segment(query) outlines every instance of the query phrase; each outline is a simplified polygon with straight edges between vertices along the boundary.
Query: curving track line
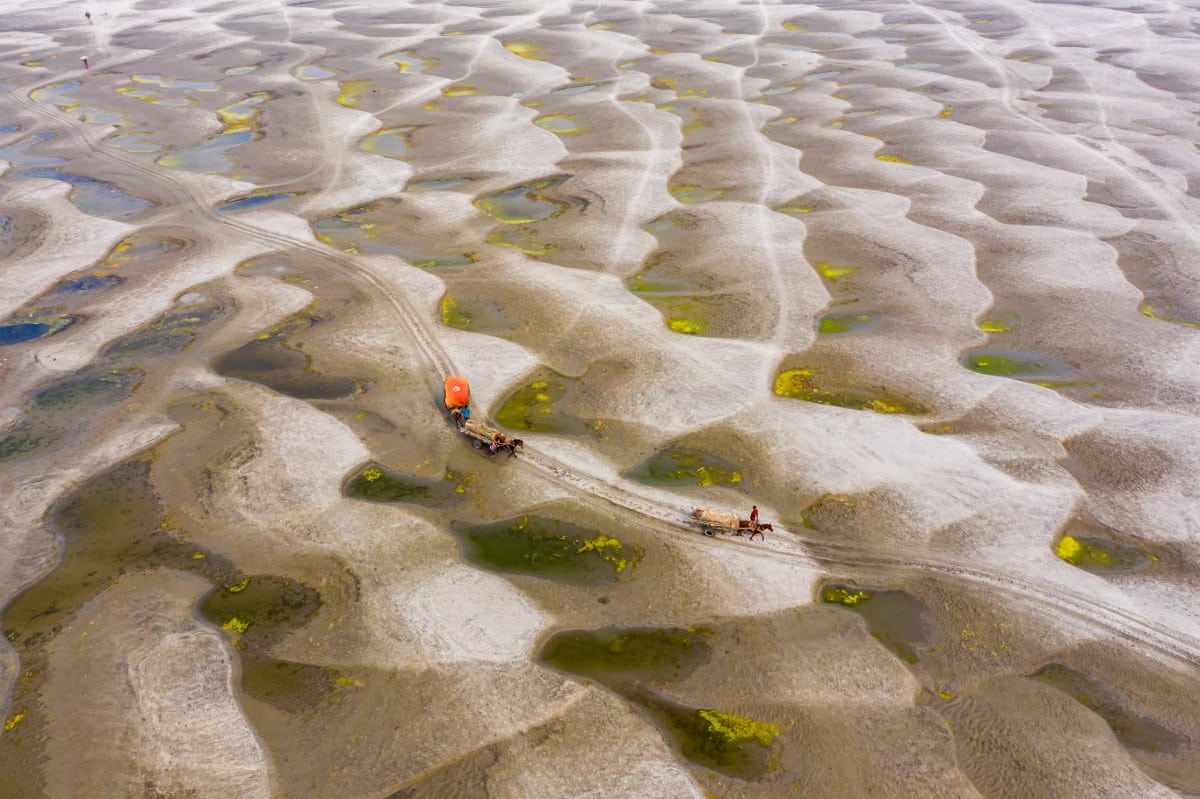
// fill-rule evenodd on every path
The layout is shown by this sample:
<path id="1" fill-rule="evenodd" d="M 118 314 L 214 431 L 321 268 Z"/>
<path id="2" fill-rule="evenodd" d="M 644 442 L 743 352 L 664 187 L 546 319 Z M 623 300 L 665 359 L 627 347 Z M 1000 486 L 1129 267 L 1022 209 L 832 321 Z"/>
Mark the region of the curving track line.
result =
<path id="1" fill-rule="evenodd" d="M 935 554 L 903 552 L 857 543 L 836 543 L 813 538 L 780 528 L 787 538 L 776 537 L 766 547 L 744 544 L 746 551 L 764 558 L 786 558 L 807 569 L 819 567 L 840 579 L 854 579 L 866 583 L 879 582 L 881 577 L 932 576 L 965 585 L 985 585 L 1024 603 L 1072 617 L 1077 621 L 1193 666 L 1200 666 L 1200 640 L 1120 606 L 1075 594 L 1067 587 L 1039 584 L 1022 575 L 1006 571 L 977 569 Z M 431 386 L 438 374 L 454 373 L 453 362 L 404 295 L 390 287 L 369 265 L 304 240 L 265 230 L 217 213 L 205 205 L 182 179 L 164 168 L 151 167 L 136 159 L 101 145 L 97 134 L 57 108 L 44 106 L 9 88 L 4 93 L 47 120 L 66 127 L 70 136 L 98 157 L 142 175 L 187 211 L 222 229 L 286 251 L 295 251 L 352 279 L 361 280 L 389 303 L 433 369 Z M 611 476 L 594 475 L 547 454 L 529 449 L 519 463 L 574 493 L 581 493 L 634 516 L 655 531 L 695 545 L 698 533 L 682 520 L 681 508 L 643 495 L 623 480 L 615 484 Z"/>

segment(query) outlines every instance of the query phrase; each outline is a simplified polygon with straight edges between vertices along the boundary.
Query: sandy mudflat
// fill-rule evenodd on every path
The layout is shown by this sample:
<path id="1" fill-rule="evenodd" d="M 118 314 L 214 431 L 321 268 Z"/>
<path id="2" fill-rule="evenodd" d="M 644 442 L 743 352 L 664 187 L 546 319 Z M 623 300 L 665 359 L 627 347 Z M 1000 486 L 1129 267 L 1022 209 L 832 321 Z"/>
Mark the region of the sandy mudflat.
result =
<path id="1" fill-rule="evenodd" d="M 5 797 L 244 797 L 1159 797 L 1200 795 L 1200 491 L 1200 9 L 1185 3 L 885 2 L 273 3 L 0 0 L 0 607 L 0 779 Z M 444 417 L 440 393 L 445 374 L 470 377 L 473 415 L 526 442 L 516 459 L 475 450 Z M 773 526 L 764 539 L 700 534 L 687 515 L 697 505 L 748 515 L 752 503 Z"/>

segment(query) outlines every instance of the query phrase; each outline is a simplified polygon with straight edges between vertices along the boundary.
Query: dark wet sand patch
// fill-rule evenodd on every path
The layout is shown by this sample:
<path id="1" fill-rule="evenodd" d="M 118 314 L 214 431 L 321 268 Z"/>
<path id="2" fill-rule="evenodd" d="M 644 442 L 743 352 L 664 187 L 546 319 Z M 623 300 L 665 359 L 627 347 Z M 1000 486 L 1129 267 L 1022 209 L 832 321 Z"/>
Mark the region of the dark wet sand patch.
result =
<path id="1" fill-rule="evenodd" d="M 321 320 L 303 313 L 242 346 L 215 359 L 212 365 L 213 371 L 224 376 L 260 383 L 277 392 L 300 399 L 335 399 L 349 396 L 362 388 L 362 382 L 349 377 L 322 374 L 313 369 L 311 356 L 294 348 L 289 341 L 292 336 L 308 329 Z"/>
<path id="2" fill-rule="evenodd" d="M 465 494 L 467 487 L 465 480 L 457 479 L 450 473 L 441 481 L 403 473 L 378 463 L 371 463 L 356 471 L 343 485 L 343 494 L 352 498 L 383 503 L 404 503 L 434 506 L 442 506 Z"/>
<path id="3" fill-rule="evenodd" d="M 643 554 L 638 546 L 625 544 L 617 538 L 599 530 L 548 517 L 527 516 L 481 525 L 455 525 L 455 534 L 466 558 L 475 564 L 505 573 L 530 575 L 577 585 L 599 585 L 614 582 L 623 575 L 630 576 Z"/>
<path id="4" fill-rule="evenodd" d="M 552 636 L 545 644 L 539 657 L 543 662 L 567 673 L 598 681 L 639 708 L 663 730 L 666 737 L 685 758 L 704 767 L 743 780 L 759 779 L 767 773 L 772 755 L 771 744 L 780 729 L 773 724 L 709 708 L 692 707 L 672 699 L 664 686 L 681 681 L 710 660 L 710 631 L 700 628 L 611 628 L 599 630 L 567 631 Z"/>

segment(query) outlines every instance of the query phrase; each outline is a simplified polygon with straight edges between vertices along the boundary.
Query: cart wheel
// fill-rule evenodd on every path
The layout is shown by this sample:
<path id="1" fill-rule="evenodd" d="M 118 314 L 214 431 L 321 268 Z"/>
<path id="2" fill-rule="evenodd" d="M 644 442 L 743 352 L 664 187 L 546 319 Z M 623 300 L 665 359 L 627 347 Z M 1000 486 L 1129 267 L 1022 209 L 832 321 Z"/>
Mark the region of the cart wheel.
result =
<path id="1" fill-rule="evenodd" d="M 705 527 L 703 530 L 703 535 L 710 537 L 714 536 L 714 529 Z"/>
<path id="2" fill-rule="evenodd" d="M 471 445 L 476 449 L 482 449 L 483 445 L 481 441 L 477 439 L 471 438 Z"/>

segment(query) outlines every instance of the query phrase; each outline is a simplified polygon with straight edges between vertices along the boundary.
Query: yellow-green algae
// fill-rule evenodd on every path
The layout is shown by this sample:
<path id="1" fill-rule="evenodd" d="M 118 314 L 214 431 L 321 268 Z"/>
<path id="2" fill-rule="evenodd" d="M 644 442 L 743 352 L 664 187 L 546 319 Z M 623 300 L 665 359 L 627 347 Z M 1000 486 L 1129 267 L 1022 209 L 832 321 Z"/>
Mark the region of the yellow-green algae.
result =
<path id="1" fill-rule="evenodd" d="M 889 154 L 877 154 L 875 157 L 877 160 L 890 163 L 894 163 L 906 165 L 912 165 L 912 162 L 898 156 Z"/>
<path id="2" fill-rule="evenodd" d="M 1179 318 L 1168 311 L 1156 309 L 1147 301 L 1142 304 L 1139 308 L 1140 313 L 1152 319 L 1158 320 L 1193 328 L 1200 328 L 1200 323 L 1189 321 Z"/>
<path id="3" fill-rule="evenodd" d="M 344 81 L 340 83 L 340 92 L 336 100 L 341 105 L 352 108 L 357 106 L 361 101 L 363 94 L 370 90 L 371 84 L 370 80 L 360 79 Z"/>
<path id="4" fill-rule="evenodd" d="M 640 481 L 653 484 L 693 485 L 703 487 L 722 485 L 737 486 L 743 483 L 743 474 L 728 462 L 707 452 L 682 446 L 673 445 L 654 455 L 632 470 L 628 475 Z"/>
<path id="5" fill-rule="evenodd" d="M 920 414 L 926 412 L 918 406 L 890 397 L 872 396 L 862 392 L 846 390 L 837 391 L 824 388 L 817 383 L 820 370 L 813 368 L 794 368 L 782 371 L 777 375 L 774 386 L 774 393 L 778 395 L 810 402 L 856 410 L 867 410 L 882 414 Z"/>
<path id="6" fill-rule="evenodd" d="M 1050 685 L 1068 695 L 1102 718 L 1109 725 L 1117 739 L 1126 747 L 1144 752 L 1171 753 L 1190 743 L 1187 738 L 1149 718 L 1138 714 L 1130 706 L 1132 702 L 1107 685 L 1086 674 L 1059 663 L 1050 663 L 1029 674 L 1029 678 Z"/>
<path id="7" fill-rule="evenodd" d="M 496 414 L 496 421 L 506 429 L 531 432 L 566 434 L 583 434 L 595 429 L 595 422 L 581 419 L 562 410 L 559 406 L 567 399 L 578 384 L 578 380 L 565 378 L 548 370 L 540 370 L 529 383 L 517 389 L 505 398 Z"/>
<path id="8" fill-rule="evenodd" d="M 824 584 L 818 589 L 822 604 L 841 606 L 863 617 L 866 622 L 870 635 L 895 654 L 910 664 L 918 663 L 932 647 L 923 619 L 927 611 L 924 604 L 914 596 L 904 591 L 892 590 L 866 589 L 851 585 Z"/>
<path id="9" fill-rule="evenodd" d="M 709 725 L 709 735 L 719 739 L 727 745 L 745 742 L 755 742 L 765 747 L 770 746 L 774 738 L 781 731 L 778 726 L 770 723 L 711 709 L 702 709 L 697 711 L 697 715 Z"/>
<path id="10" fill-rule="evenodd" d="M 869 592 L 861 590 L 853 590 L 843 587 L 825 587 L 821 593 L 821 601 L 827 604 L 837 604 L 849 607 L 853 607 L 863 602 L 870 600 L 871 596 Z"/>
<path id="11" fill-rule="evenodd" d="M 1071 376 L 1074 371 L 1072 367 L 1061 359 L 1045 355 L 1038 355 L 1005 348 L 988 347 L 975 350 L 963 356 L 962 362 L 968 369 L 983 374 L 1021 379 L 1033 379 L 1046 380 L 1052 378 L 1065 378 Z"/>
<path id="12" fill-rule="evenodd" d="M 1055 547 L 1055 555 L 1064 561 L 1085 570 L 1098 573 L 1111 572 L 1128 572 L 1151 567 L 1162 562 L 1163 558 L 1152 549 L 1126 543 L 1092 533 L 1063 534 Z"/>
<path id="13" fill-rule="evenodd" d="M 857 271 L 857 267 L 851 266 L 836 266 L 823 261 L 817 262 L 814 266 L 822 277 L 831 282 L 835 282 L 841 278 L 849 275 Z"/>
<path id="14" fill-rule="evenodd" d="M 825 314 L 819 318 L 817 329 L 820 334 L 838 334 L 864 332 L 870 330 L 876 325 L 879 316 L 876 312 L 846 311 Z"/>
<path id="15" fill-rule="evenodd" d="M 1017 318 L 1015 314 L 1003 314 L 979 321 L 979 327 L 981 331 L 991 334 L 996 334 L 1010 332 L 1017 326 Z"/>
<path id="16" fill-rule="evenodd" d="M 777 725 L 725 712 L 688 707 L 641 688 L 633 687 L 626 692 L 632 700 L 644 706 L 670 736 L 682 755 L 697 764 L 741 780 L 750 781 L 761 779 L 771 770 L 774 760 L 770 743 L 779 732 Z"/>
<path id="17" fill-rule="evenodd" d="M 640 548 L 625 544 L 615 537 L 572 523 L 546 517 L 526 516 L 483 525 L 457 525 L 455 532 L 465 557 L 473 563 L 507 573 L 530 575 L 576 585 L 593 585 L 615 582 L 620 574 L 633 570 L 642 557 Z"/>
<path id="18" fill-rule="evenodd" d="M 417 129 L 414 125 L 381 130 L 362 140 L 358 145 L 361 150 L 393 159 L 402 160 L 408 157 L 412 144 L 412 136 Z"/>
<path id="19" fill-rule="evenodd" d="M 430 67 L 436 66 L 438 62 L 434 59 L 415 56 L 404 51 L 398 51 L 385 55 L 383 58 L 394 63 L 398 70 L 402 73 L 421 73 Z"/>
<path id="20" fill-rule="evenodd" d="M 486 238 L 487 243 L 516 249 L 528 256 L 535 258 L 541 258 L 551 254 L 557 249 L 553 244 L 540 242 L 534 239 L 533 230 L 526 226 L 500 228 L 491 232 Z"/>
<path id="21" fill-rule="evenodd" d="M 5 721 L 4 728 L 5 732 L 11 732 L 23 721 L 27 714 L 27 709 L 22 708 L 9 714 Z"/>
<path id="22" fill-rule="evenodd" d="M 465 493 L 467 478 L 435 480 L 402 473 L 377 463 L 371 463 L 359 470 L 346 481 L 342 490 L 344 495 L 352 498 L 384 503 L 409 503 L 427 505 L 441 504 L 451 499 L 454 495 Z"/>
<path id="23" fill-rule="evenodd" d="M 539 44 L 533 42 L 523 41 L 508 41 L 501 44 L 504 48 L 515 55 L 530 60 L 542 61 L 546 59 Z"/>
<path id="24" fill-rule="evenodd" d="M 559 135 L 572 135 L 581 132 L 582 128 L 576 123 L 574 115 L 568 114 L 551 114 L 539 117 L 534 120 L 535 124 L 544 129 Z"/>

